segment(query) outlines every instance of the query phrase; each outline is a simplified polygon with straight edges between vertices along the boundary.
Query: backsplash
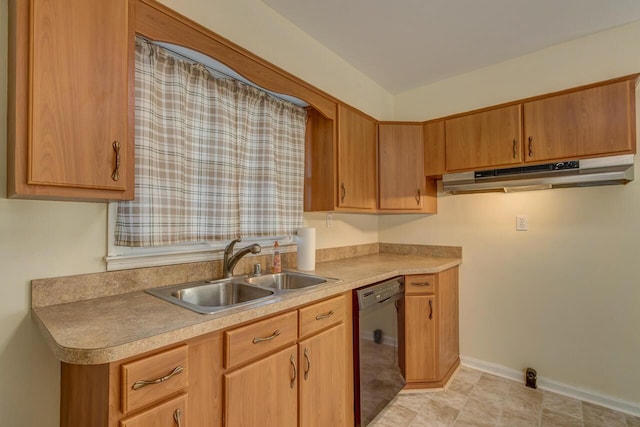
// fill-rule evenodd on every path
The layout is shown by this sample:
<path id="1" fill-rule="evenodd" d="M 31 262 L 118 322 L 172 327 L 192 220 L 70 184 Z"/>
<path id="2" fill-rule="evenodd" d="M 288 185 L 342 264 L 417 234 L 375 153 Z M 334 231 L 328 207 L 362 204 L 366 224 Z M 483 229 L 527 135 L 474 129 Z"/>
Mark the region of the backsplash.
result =
<path id="1" fill-rule="evenodd" d="M 134 269 L 32 280 L 32 307 L 40 307 L 115 295 L 156 287 L 188 282 L 206 280 L 222 277 L 222 260 L 211 261 Z M 368 244 L 320 249 L 316 250 L 316 262 L 320 263 L 380 253 L 388 253 L 436 257 L 461 258 L 462 252 L 461 247 L 451 247 L 381 243 Z M 233 270 L 235 274 L 252 274 L 255 263 L 260 263 L 263 272 L 270 272 L 272 255 L 255 255 L 242 258 Z M 297 252 L 282 252 L 282 269 L 295 269 L 297 264 Z"/>

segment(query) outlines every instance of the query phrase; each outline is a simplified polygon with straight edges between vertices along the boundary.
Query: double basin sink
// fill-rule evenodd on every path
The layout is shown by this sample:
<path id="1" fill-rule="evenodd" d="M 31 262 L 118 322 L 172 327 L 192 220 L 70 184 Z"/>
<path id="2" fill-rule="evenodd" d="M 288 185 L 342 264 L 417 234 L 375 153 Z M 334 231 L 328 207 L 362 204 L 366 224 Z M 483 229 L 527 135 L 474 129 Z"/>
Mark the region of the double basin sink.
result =
<path id="1" fill-rule="evenodd" d="M 254 276 L 236 276 L 218 280 L 194 282 L 164 287 L 149 289 L 146 292 L 167 301 L 199 313 L 210 314 L 231 308 L 268 302 L 278 295 L 315 287 L 327 283 L 339 281 L 334 279 L 295 272 L 287 272 Z"/>

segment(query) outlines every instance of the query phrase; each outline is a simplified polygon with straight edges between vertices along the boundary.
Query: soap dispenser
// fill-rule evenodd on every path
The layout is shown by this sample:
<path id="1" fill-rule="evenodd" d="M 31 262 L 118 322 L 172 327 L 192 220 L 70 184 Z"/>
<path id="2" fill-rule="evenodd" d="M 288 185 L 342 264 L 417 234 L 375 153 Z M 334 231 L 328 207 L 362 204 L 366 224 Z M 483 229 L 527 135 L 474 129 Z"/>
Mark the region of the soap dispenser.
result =
<path id="1" fill-rule="evenodd" d="M 273 259 L 272 272 L 275 273 L 280 273 L 282 268 L 281 265 L 281 257 L 278 240 L 277 242 L 276 240 L 273 247 Z"/>

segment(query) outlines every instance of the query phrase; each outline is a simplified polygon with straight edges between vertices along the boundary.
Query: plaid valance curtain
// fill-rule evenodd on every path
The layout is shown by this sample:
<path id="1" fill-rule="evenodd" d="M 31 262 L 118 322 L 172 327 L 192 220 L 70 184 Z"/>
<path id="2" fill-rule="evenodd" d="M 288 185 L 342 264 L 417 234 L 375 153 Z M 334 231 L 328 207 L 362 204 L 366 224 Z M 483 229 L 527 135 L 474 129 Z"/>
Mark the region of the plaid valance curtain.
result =
<path id="1" fill-rule="evenodd" d="M 162 48 L 138 37 L 136 41 L 135 172 L 135 201 L 119 202 L 116 224 L 116 244 L 122 246 L 156 246 L 232 239 L 239 235 L 260 237 L 289 234 L 302 225 L 303 205 L 305 110 L 291 103 L 277 99 L 264 92 L 236 80 L 213 77 L 202 64 L 193 64 L 170 55 Z"/>

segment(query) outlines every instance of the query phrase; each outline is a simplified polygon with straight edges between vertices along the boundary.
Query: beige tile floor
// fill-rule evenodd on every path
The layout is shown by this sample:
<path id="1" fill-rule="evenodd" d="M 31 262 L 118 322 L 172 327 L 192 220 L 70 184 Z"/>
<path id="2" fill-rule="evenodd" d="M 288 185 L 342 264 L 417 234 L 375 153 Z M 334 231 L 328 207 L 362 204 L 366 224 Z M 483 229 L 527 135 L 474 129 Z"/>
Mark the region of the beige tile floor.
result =
<path id="1" fill-rule="evenodd" d="M 421 427 L 425 426 L 442 427 L 448 426 L 463 427 L 625 427 L 640 427 L 640 418 L 628 415 L 595 405 L 546 391 L 529 389 L 522 384 L 466 367 L 460 367 L 445 391 L 429 392 L 403 392 L 387 405 L 369 425 L 371 427 Z"/>

